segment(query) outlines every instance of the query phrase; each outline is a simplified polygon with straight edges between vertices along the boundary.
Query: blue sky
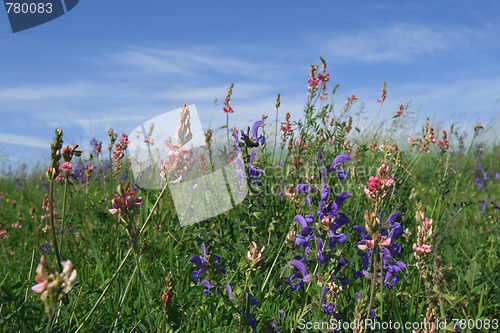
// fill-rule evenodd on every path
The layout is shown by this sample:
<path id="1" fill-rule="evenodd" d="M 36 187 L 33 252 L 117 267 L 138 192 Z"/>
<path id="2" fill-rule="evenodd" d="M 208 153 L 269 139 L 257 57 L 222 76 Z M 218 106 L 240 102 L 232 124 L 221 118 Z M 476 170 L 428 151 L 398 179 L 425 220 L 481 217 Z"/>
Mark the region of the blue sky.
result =
<path id="1" fill-rule="evenodd" d="M 498 118 L 500 109 L 500 1 L 363 1 L 349 2 L 321 1 L 189 1 L 102 1 L 81 1 L 72 11 L 39 27 L 13 34 L 4 9 L 0 10 L 0 159 L 9 163 L 27 159 L 32 161 L 49 155 L 48 147 L 56 127 L 64 127 L 65 143 L 86 146 L 93 136 L 106 142 L 108 129 L 128 133 L 143 121 L 186 104 L 195 104 L 204 128 L 222 125 L 226 120 L 221 106 L 230 83 L 235 84 L 232 102 L 235 113 L 230 115 L 230 123 L 240 128 L 257 120 L 265 113 L 274 122 L 276 94 L 281 93 L 281 119 L 290 111 L 294 120 L 299 118 L 306 97 L 307 78 L 311 62 L 319 65 L 321 56 L 327 60 L 331 83 L 341 83 L 335 97 L 335 106 L 341 109 L 347 96 L 355 94 L 359 97 L 358 105 L 365 103 L 366 117 L 370 118 L 377 112 L 382 83 L 386 80 L 388 93 L 381 117 L 391 117 L 400 104 L 412 100 L 412 110 L 419 114 L 413 135 L 427 116 L 448 126 L 454 122 L 465 128 L 479 122 L 485 125 Z"/>

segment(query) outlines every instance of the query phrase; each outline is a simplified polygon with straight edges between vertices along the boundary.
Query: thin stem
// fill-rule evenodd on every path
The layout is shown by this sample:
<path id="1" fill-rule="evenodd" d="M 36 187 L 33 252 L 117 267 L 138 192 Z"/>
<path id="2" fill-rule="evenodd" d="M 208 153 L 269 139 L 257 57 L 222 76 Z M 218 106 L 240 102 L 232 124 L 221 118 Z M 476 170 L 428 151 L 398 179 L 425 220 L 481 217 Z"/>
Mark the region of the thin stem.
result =
<path id="1" fill-rule="evenodd" d="M 146 314 L 149 328 L 150 332 L 154 332 L 152 330 L 152 323 L 151 321 L 149 308 L 148 304 L 143 285 L 143 278 L 141 273 L 140 264 L 140 260 L 142 257 L 142 255 L 138 256 L 134 251 L 134 258 L 136 263 L 136 267 L 138 271 L 139 282 L 140 288 L 140 293 L 146 309 Z"/>
<path id="2" fill-rule="evenodd" d="M 371 308 L 375 292 L 377 276 L 377 272 L 378 254 L 378 246 L 376 245 L 374 246 L 373 255 L 374 255 L 373 260 L 372 280 L 371 287 L 369 302 L 367 310 L 367 314 L 366 318 L 370 318 Z"/>
<path id="3" fill-rule="evenodd" d="M 125 300 L 126 296 L 131 284 L 136 272 L 137 268 L 137 266 L 136 266 L 130 278 L 123 295 L 119 306 L 117 316 L 114 325 L 113 331 L 116 331 L 116 327 L 121 314 L 123 304 Z"/>
<path id="4" fill-rule="evenodd" d="M 55 250 L 58 263 L 60 265 L 61 260 L 58 247 L 57 238 L 55 231 L 53 208 L 53 186 L 54 180 L 50 178 L 49 187 L 49 201 L 50 219 L 52 234 L 54 244 L 54 248 Z"/>
<path id="5" fill-rule="evenodd" d="M 61 221 L 61 240 L 59 250 L 60 254 L 62 251 L 62 247 L 64 232 L 64 226 L 66 210 L 66 206 L 68 187 L 68 178 L 67 180 L 68 173 L 66 173 L 65 182 L 64 192 L 63 199 L 63 205 Z"/>

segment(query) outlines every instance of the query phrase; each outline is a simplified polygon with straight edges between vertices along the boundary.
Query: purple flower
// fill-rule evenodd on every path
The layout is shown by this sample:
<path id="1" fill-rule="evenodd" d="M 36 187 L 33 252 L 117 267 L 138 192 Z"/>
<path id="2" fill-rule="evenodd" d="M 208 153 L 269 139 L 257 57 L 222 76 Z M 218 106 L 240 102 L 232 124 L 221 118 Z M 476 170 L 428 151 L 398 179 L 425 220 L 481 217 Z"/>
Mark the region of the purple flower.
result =
<path id="1" fill-rule="evenodd" d="M 253 306 L 258 304 L 259 302 L 258 298 L 254 297 L 253 296 L 250 300 L 250 305 Z"/>
<path id="2" fill-rule="evenodd" d="M 392 289 L 393 285 L 400 281 L 400 277 L 394 274 L 402 269 L 406 269 L 406 265 L 401 261 L 399 261 L 394 264 L 389 264 L 389 262 L 392 258 L 389 248 L 382 248 L 381 251 L 383 255 L 383 260 L 382 258 L 383 265 L 383 269 L 385 272 L 385 276 L 383 282 L 387 289 Z M 392 283 L 389 282 L 389 278 L 390 280 Z"/>
<path id="3" fill-rule="evenodd" d="M 334 160 L 331 166 L 330 165 L 330 170 L 331 172 L 335 172 L 338 174 L 338 178 L 342 180 L 346 178 L 348 172 L 344 169 L 338 169 L 338 166 L 344 162 L 352 160 L 351 159 L 348 155 L 344 154 L 339 154 Z"/>
<path id="4" fill-rule="evenodd" d="M 481 208 L 481 214 L 484 214 L 486 208 L 486 204 L 487 198 L 485 199 L 483 196 L 482 200 L 478 201 L 482 204 L 478 207 Z"/>
<path id="5" fill-rule="evenodd" d="M 349 223 L 349 219 L 343 214 L 339 214 L 341 215 L 335 219 L 330 228 L 330 229 L 327 234 L 330 238 L 328 248 L 332 249 L 336 243 L 345 243 L 347 240 L 347 236 L 343 233 L 338 234 L 337 231 L 340 227 L 348 223 Z"/>
<path id="6" fill-rule="evenodd" d="M 212 288 L 212 286 L 209 281 L 205 280 L 204 280 L 200 282 L 200 284 L 205 286 L 208 288 L 203 290 L 203 294 L 206 296 L 210 291 L 211 293 L 210 288 Z"/>
<path id="7" fill-rule="evenodd" d="M 201 246 L 203 251 L 203 256 L 193 256 L 187 261 L 193 263 L 197 265 L 199 269 L 198 271 L 193 271 L 192 274 L 192 280 L 196 282 L 200 280 L 200 275 L 206 272 L 207 268 L 204 265 L 206 261 L 207 250 L 205 245 L 203 242 Z"/>
<path id="8" fill-rule="evenodd" d="M 349 283 L 349 279 L 346 277 L 337 277 L 337 274 L 341 268 L 349 263 L 346 258 L 340 258 L 339 262 L 334 272 L 333 277 L 333 281 L 335 281 L 340 280 L 342 285 L 345 285 Z"/>
<path id="9" fill-rule="evenodd" d="M 259 146 L 259 141 L 261 145 L 265 143 L 265 139 L 264 135 L 258 136 L 258 131 L 259 127 L 263 124 L 263 121 L 256 121 L 252 126 L 252 130 L 251 128 L 253 138 L 250 138 L 250 127 L 247 128 L 247 133 L 245 134 L 242 129 L 241 132 L 241 140 L 245 143 L 240 143 L 240 145 L 244 145 L 249 148 L 254 148 Z M 235 138 L 236 143 L 237 141 L 237 136 L 235 132 L 233 135 Z"/>
<path id="10" fill-rule="evenodd" d="M 363 267 L 362 271 L 357 271 L 353 273 L 354 279 L 358 279 L 363 277 L 367 275 L 368 274 L 367 270 L 369 266 L 369 261 L 368 254 L 364 252 L 359 252 L 358 254 L 362 259 Z"/>
<path id="11" fill-rule="evenodd" d="M 228 292 L 229 295 L 228 298 L 231 299 L 232 293 L 232 289 L 230 285 L 228 283 L 225 287 L 225 288 Z"/>
<path id="12" fill-rule="evenodd" d="M 316 256 L 320 264 L 321 265 L 330 259 L 328 258 L 330 257 L 324 256 L 322 254 L 323 242 L 321 238 L 319 236 L 318 238 L 317 247 Z"/>
<path id="13" fill-rule="evenodd" d="M 295 191 L 298 193 L 305 193 L 309 194 L 310 193 L 310 189 L 307 185 L 303 184 L 299 184 L 298 186 L 297 184 Z"/>
<path id="14" fill-rule="evenodd" d="M 271 327 L 274 328 L 276 333 L 281 333 L 283 332 L 283 328 L 279 325 L 276 319 L 274 319 L 271 323 Z M 282 321 L 286 316 L 286 315 L 283 310 L 279 310 L 279 321 Z"/>
<path id="15" fill-rule="evenodd" d="M 221 260 L 220 256 L 216 255 L 214 257 L 214 261 L 217 268 L 220 273 L 225 274 L 226 270 L 227 269 L 221 269 L 220 266 L 220 258 Z"/>
<path id="16" fill-rule="evenodd" d="M 326 298 L 327 293 L 331 290 L 327 287 L 323 287 L 321 290 L 321 296 L 322 302 L 321 307 L 323 311 L 327 314 L 333 314 L 334 312 L 334 310 L 335 304 L 332 303 L 327 305 Z"/>
<path id="17" fill-rule="evenodd" d="M 247 325 L 251 327 L 253 332 L 254 333 L 258 332 L 257 331 L 256 328 L 256 324 L 254 319 L 252 318 L 251 318 L 247 321 Z"/>
<path id="18" fill-rule="evenodd" d="M 250 161 L 248 168 L 250 177 L 252 177 L 252 182 L 253 184 L 262 185 L 258 180 L 259 175 L 265 172 L 261 169 L 257 169 L 254 165 L 253 167 L 253 160 L 256 154 L 256 153 L 254 150 L 251 154 Z"/>
<path id="19" fill-rule="evenodd" d="M 311 277 L 308 275 L 306 267 L 304 263 L 296 259 L 292 261 L 290 265 L 297 269 L 303 277 L 301 279 L 300 276 L 297 272 L 292 273 L 288 280 L 288 284 L 291 286 L 291 290 L 293 291 L 298 290 L 302 288 L 302 284 L 303 282 L 307 283 L 310 281 Z M 293 283 L 291 282 L 297 279 L 297 283 Z"/>

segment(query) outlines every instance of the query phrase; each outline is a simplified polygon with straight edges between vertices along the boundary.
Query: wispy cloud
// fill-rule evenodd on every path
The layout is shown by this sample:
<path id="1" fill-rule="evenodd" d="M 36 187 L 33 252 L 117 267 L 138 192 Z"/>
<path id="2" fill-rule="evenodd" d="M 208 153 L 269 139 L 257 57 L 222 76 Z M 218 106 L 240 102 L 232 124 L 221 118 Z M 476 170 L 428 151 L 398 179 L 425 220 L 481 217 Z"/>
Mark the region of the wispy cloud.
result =
<path id="1" fill-rule="evenodd" d="M 47 142 L 42 140 L 35 137 L 23 135 L 12 134 L 0 133 L 0 143 L 5 143 L 11 145 L 18 145 L 31 147 L 36 148 L 43 148 L 48 149 L 50 146 Z"/>
<path id="2" fill-rule="evenodd" d="M 212 78 L 214 73 L 221 74 L 242 76 L 261 79 L 269 78 L 279 73 L 280 69 L 279 62 L 267 60 L 255 60 L 262 56 L 261 50 L 252 52 L 250 51 L 241 56 L 236 56 L 233 49 L 231 55 L 222 48 L 202 46 L 184 48 L 179 50 L 168 47 L 159 48 L 143 47 L 128 47 L 124 50 L 108 56 L 108 60 L 114 65 L 125 66 L 131 70 L 138 71 L 144 75 L 156 77 L 163 77 L 171 75 L 180 76 L 187 78 L 205 79 Z M 248 57 L 251 53 L 255 53 L 255 57 Z"/>
<path id="3" fill-rule="evenodd" d="M 401 25 L 384 27 L 383 28 L 367 29 L 349 33 L 344 33 L 340 36 L 327 40 L 324 44 L 324 50 L 328 53 L 335 59 L 341 59 L 353 61 L 373 63 L 390 62 L 407 62 L 413 59 L 417 56 L 432 54 L 447 51 L 461 39 L 459 32 L 452 30 L 434 29 L 425 26 Z"/>

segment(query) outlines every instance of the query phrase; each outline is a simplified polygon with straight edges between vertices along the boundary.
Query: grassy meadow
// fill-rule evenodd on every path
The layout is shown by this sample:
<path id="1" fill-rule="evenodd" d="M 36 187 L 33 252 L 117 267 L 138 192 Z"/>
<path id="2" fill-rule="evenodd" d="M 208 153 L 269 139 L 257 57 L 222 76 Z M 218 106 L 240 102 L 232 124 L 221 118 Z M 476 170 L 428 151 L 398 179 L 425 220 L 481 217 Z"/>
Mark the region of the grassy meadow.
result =
<path id="1" fill-rule="evenodd" d="M 181 122 L 160 167 L 165 181 L 161 189 L 146 189 L 135 181 L 128 136 L 110 128 L 108 142 L 91 141 L 91 150 L 65 146 L 63 129 L 56 129 L 51 147 L 47 142 L 48 162 L 43 171 L 4 170 L 0 182 L 0 332 L 417 332 L 490 332 L 499 331 L 500 307 L 499 227 L 500 153 L 499 144 L 485 141 L 482 125 L 459 129 L 448 123 L 441 129 L 428 122 L 420 125 L 422 130 L 402 139 L 394 134 L 407 124 L 411 112 L 408 103 L 394 111 L 383 108 L 387 93 L 385 83 L 377 105 L 383 122 L 374 121 L 365 132 L 357 127 L 357 96 L 337 96 L 323 63 L 310 69 L 303 116 L 297 120 L 281 111 L 278 95 L 275 113 L 265 114 L 247 128 L 232 129 L 231 118 L 237 116 L 238 106 L 230 104 L 233 85 L 229 90 L 223 107 L 228 122 L 205 133 L 207 156 L 195 155 L 189 148 L 190 134 L 189 109 L 184 107 Z M 216 170 L 210 159 L 217 149 L 217 142 L 228 142 L 235 151 L 227 153 L 228 164 L 243 166 L 236 169 L 244 199 L 225 213 L 181 227 L 169 185 L 185 182 L 190 172 L 188 164 L 197 162 L 204 175 Z"/>

